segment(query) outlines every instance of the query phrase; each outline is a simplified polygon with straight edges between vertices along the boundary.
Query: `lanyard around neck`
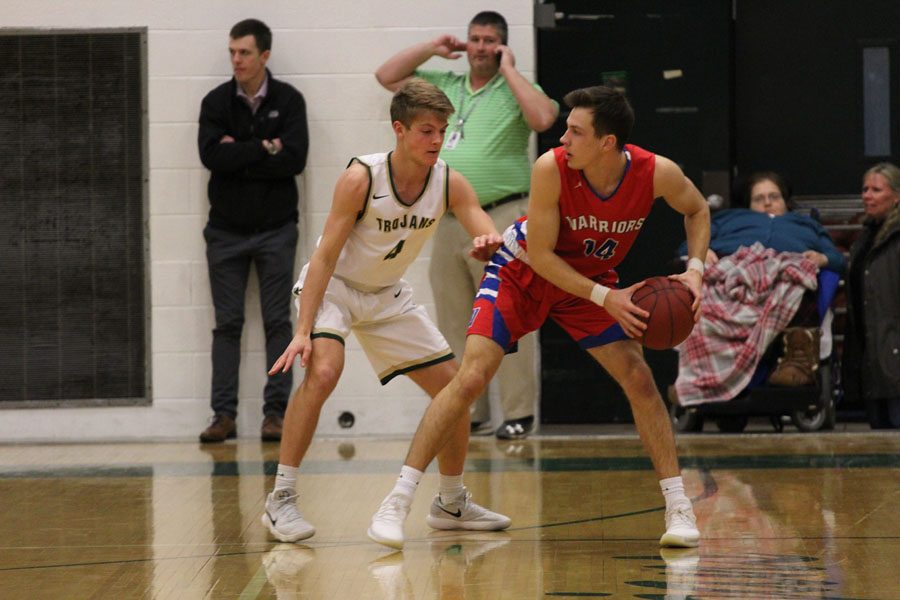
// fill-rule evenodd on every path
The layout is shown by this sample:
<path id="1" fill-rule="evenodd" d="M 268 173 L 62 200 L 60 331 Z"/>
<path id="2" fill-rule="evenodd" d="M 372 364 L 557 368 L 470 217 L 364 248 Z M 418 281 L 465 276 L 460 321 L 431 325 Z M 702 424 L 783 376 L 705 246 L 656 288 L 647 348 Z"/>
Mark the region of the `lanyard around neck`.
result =
<path id="1" fill-rule="evenodd" d="M 481 99 L 491 93 L 494 88 L 495 79 L 493 78 L 484 86 L 489 88 L 480 94 L 474 94 L 468 111 L 464 113 L 464 106 L 466 95 L 466 83 L 469 76 L 465 76 L 460 82 L 459 108 L 457 112 L 459 116 L 455 125 L 455 129 L 461 138 L 464 137 L 463 129 L 465 121 L 468 119 Z"/>

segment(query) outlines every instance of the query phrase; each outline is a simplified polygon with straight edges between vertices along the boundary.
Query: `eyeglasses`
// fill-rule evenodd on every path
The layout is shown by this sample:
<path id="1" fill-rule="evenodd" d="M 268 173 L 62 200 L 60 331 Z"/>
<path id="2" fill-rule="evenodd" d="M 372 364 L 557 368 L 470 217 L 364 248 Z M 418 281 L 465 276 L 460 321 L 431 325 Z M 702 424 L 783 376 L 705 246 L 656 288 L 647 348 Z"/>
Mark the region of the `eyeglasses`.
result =
<path id="1" fill-rule="evenodd" d="M 774 201 L 783 200 L 782 194 L 778 192 L 773 192 L 766 195 L 759 195 L 751 197 L 751 202 L 758 203 L 762 203 L 768 200 L 774 202 Z"/>

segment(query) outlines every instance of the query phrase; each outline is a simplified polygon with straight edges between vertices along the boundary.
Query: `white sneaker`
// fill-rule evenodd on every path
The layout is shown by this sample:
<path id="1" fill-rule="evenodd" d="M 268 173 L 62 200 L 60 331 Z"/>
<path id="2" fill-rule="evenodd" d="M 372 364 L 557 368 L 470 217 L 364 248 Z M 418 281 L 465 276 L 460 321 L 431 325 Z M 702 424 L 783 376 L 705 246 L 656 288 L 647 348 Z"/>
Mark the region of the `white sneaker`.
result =
<path id="1" fill-rule="evenodd" d="M 371 524 L 367 532 L 368 536 L 374 541 L 396 549 L 402 549 L 404 540 L 403 526 L 410 509 L 412 499 L 400 494 L 392 494 L 386 497 L 373 517 Z"/>
<path id="2" fill-rule="evenodd" d="M 449 530 L 454 529 L 477 530 L 501 530 L 510 526 L 511 520 L 502 514 L 496 513 L 478 505 L 471 500 L 471 495 L 464 487 L 464 493 L 456 500 L 447 504 L 441 503 L 440 494 L 435 496 L 429 514 L 426 518 L 427 525 L 435 529 Z"/>
<path id="3" fill-rule="evenodd" d="M 691 504 L 678 504 L 666 512 L 665 518 L 667 530 L 660 539 L 660 545 L 676 547 L 697 547 L 701 535 L 697 528 L 695 516 Z"/>
<path id="4" fill-rule="evenodd" d="M 303 518 L 296 505 L 297 494 L 292 488 L 277 489 L 267 496 L 264 513 L 261 519 L 262 523 L 277 540 L 284 542 L 294 542 L 308 538 L 314 535 L 315 527 Z"/>

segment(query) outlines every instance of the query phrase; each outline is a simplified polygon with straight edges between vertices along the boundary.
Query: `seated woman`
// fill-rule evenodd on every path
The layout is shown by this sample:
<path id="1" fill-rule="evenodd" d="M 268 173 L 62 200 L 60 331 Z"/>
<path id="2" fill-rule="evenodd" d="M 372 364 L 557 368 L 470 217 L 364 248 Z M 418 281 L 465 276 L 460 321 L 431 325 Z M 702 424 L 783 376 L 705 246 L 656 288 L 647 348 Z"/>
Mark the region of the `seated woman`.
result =
<path id="1" fill-rule="evenodd" d="M 866 216 L 863 232 L 851 248 L 849 274 L 847 279 L 848 325 L 843 358 L 843 379 L 845 396 L 852 399 L 861 397 L 865 403 L 870 424 L 874 428 L 900 428 L 900 168 L 890 163 L 880 163 L 867 171 L 863 179 L 862 197 Z"/>
<path id="2" fill-rule="evenodd" d="M 710 250 L 707 255 L 707 264 L 714 264 L 722 256 L 733 254 L 742 246 L 750 247 L 756 241 L 779 252 L 797 252 L 810 259 L 820 268 L 826 268 L 839 273 L 844 269 L 844 257 L 834 244 L 827 231 L 815 220 L 805 215 L 790 212 L 794 207 L 789 196 L 788 186 L 782 177 L 773 172 L 760 172 L 749 176 L 743 200 L 745 208 L 728 209 L 715 214 L 711 226 Z"/>
<path id="3" fill-rule="evenodd" d="M 769 380 L 775 385 L 803 385 L 812 383 L 819 360 L 819 317 L 816 303 L 817 277 L 820 268 L 840 273 L 844 268 L 844 259 L 825 229 L 815 219 L 789 210 L 791 204 L 788 187 L 782 177 L 772 172 L 755 173 L 748 179 L 742 199 L 746 207 L 725 210 L 713 215 L 704 284 L 701 320 L 680 349 L 678 380 L 669 395 L 672 401 L 684 406 L 733 399 L 746 387 L 768 346 L 777 335 L 784 332 L 785 353 Z"/>

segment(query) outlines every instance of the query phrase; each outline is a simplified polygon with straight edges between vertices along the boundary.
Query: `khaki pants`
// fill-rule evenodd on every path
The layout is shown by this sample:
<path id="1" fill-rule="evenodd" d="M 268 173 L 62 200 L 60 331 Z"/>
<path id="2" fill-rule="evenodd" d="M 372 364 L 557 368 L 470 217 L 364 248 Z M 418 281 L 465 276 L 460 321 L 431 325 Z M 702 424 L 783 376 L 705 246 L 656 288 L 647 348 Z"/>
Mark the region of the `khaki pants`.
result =
<path id="1" fill-rule="evenodd" d="M 438 325 L 458 359 L 462 360 L 468 322 L 471 316 L 473 301 L 483 274 L 484 264 L 468 256 L 468 251 L 471 247 L 471 237 L 454 217 L 448 214 L 440 222 L 435 234 L 429 273 L 435 301 Z M 535 415 L 538 389 L 537 332 L 527 335 L 518 341 L 518 352 L 505 356 L 497 374 L 500 391 L 500 404 L 506 421 Z M 498 206 L 488 212 L 500 233 L 525 213 L 529 200 L 525 198 Z M 473 404 L 472 422 L 484 422 L 491 420 L 488 390 Z"/>

